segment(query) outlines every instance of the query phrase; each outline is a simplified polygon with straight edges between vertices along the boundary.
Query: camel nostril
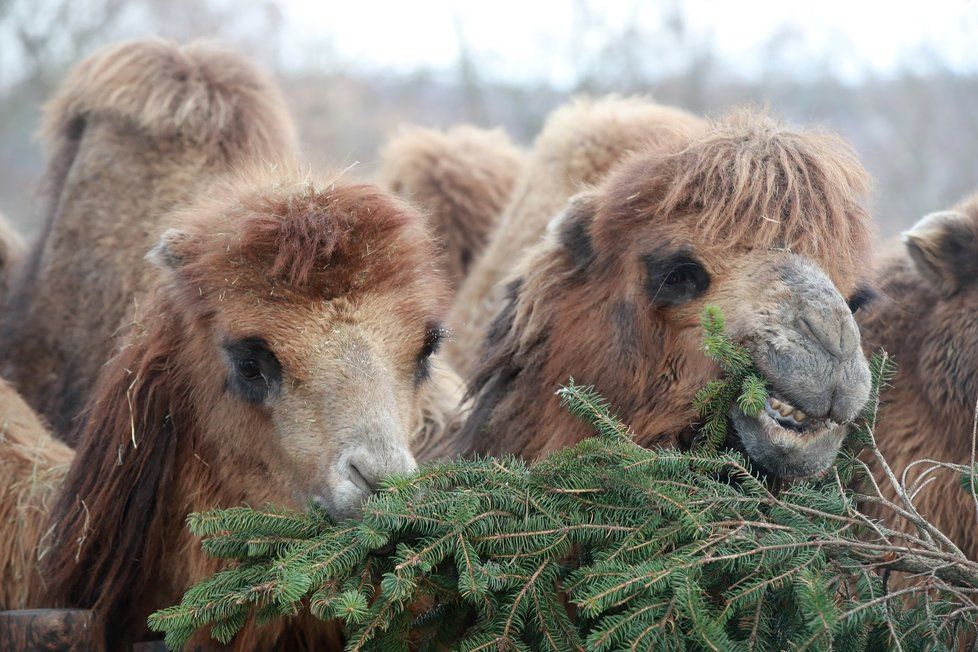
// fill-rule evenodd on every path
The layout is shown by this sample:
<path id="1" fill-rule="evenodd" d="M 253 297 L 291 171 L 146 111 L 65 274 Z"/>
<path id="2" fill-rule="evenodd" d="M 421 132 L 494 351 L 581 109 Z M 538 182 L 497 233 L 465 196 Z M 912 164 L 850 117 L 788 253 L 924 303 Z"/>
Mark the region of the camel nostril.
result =
<path id="1" fill-rule="evenodd" d="M 846 357 L 843 352 L 839 342 L 828 332 L 817 323 L 813 323 L 807 316 L 800 317 L 800 329 L 812 340 L 817 343 L 826 351 L 837 359 L 841 360 Z"/>
<path id="2" fill-rule="evenodd" d="M 352 483 L 368 494 L 376 493 L 377 488 L 376 483 L 371 481 L 361 470 L 356 464 L 351 462 L 348 468 L 348 476 Z"/>

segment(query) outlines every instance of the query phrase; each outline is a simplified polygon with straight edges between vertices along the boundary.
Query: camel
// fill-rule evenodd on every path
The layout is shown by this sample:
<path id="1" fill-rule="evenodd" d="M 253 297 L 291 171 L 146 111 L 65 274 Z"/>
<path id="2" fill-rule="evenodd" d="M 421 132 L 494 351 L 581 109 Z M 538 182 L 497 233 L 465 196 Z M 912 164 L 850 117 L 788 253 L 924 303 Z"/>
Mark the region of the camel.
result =
<path id="1" fill-rule="evenodd" d="M 295 158 L 295 131 L 279 92 L 267 74 L 236 54 L 200 42 L 182 46 L 160 40 L 138 40 L 106 46 L 73 67 L 44 109 L 40 135 L 48 161 L 42 186 L 46 204 L 45 226 L 13 283 L 0 320 L 0 372 L 53 427 L 58 436 L 66 436 L 99 371 L 118 345 L 117 333 L 129 324 L 154 271 L 142 258 L 167 226 L 161 215 L 192 198 L 208 180 L 255 160 L 270 164 Z"/>
<path id="2" fill-rule="evenodd" d="M 573 194 L 601 180 L 611 167 L 630 152 L 646 147 L 671 147 L 684 142 L 688 136 L 701 130 L 705 122 L 682 110 L 657 104 L 643 98 L 621 98 L 612 96 L 600 99 L 580 99 L 550 114 L 534 143 L 523 173 L 483 254 L 477 259 L 460 288 L 450 310 L 447 323 L 453 335 L 445 344 L 445 356 L 463 378 L 468 378 L 476 367 L 485 330 L 504 302 L 505 294 L 503 283 L 525 250 L 543 236 L 549 220 Z"/>
<path id="3" fill-rule="evenodd" d="M 419 127 L 404 128 L 393 137 L 380 152 L 379 185 L 418 204 L 430 218 L 432 230 L 444 245 L 446 270 L 453 288 L 457 288 L 467 274 L 472 263 L 483 250 L 512 191 L 523 171 L 526 156 L 524 151 L 514 145 L 502 129 L 485 130 L 463 125 L 444 131 Z"/>
<path id="4" fill-rule="evenodd" d="M 338 520 L 352 516 L 385 475 L 411 472 L 416 467 L 410 448 L 415 412 L 429 374 L 428 360 L 438 347 L 449 290 L 438 269 L 436 246 L 418 212 L 375 187 L 330 179 L 318 183 L 280 169 L 239 175 L 236 179 L 210 186 L 194 205 L 178 210 L 149 257 L 158 274 L 119 353 L 105 365 L 78 424 L 78 446 L 63 482 L 46 485 L 53 505 L 45 526 L 20 531 L 38 543 L 44 589 L 19 597 L 28 606 L 75 606 L 94 610 L 94 627 L 113 649 L 143 637 L 148 613 L 178 601 L 186 588 L 216 571 L 220 563 L 206 556 L 184 526 L 187 513 L 220 507 L 272 504 L 297 510 L 316 503 Z M 246 628 L 234 641 L 237 649 L 337 645 L 335 628 L 310 618 L 267 628 Z M 71 453 L 56 441 L 53 459 L 42 465 L 45 471 Z M 39 447 L 52 445 L 35 422 Z M 0 460 L 20 450 L 6 445 Z M 30 452 L 34 441 L 17 442 Z M 38 542 L 39 530 L 50 535 Z"/>
<path id="5" fill-rule="evenodd" d="M 553 392 L 572 376 L 578 384 L 591 385 L 614 406 L 642 445 L 689 447 L 697 437 L 693 396 L 719 371 L 703 352 L 699 317 L 705 305 L 714 304 L 724 312 L 730 337 L 745 346 L 770 386 L 770 399 L 759 415 L 751 418 L 733 406 L 728 446 L 743 450 L 761 472 L 783 478 L 806 476 L 823 470 L 833 461 L 849 425 L 869 398 L 870 375 L 847 299 L 860 293 L 871 253 L 872 223 L 863 205 L 869 178 L 850 147 L 829 133 L 790 130 L 766 115 L 746 110 L 722 117 L 678 149 L 653 148 L 629 156 L 593 189 L 576 195 L 549 225 L 545 238 L 524 257 L 507 289 L 507 301 L 486 333 L 480 366 L 468 380 L 472 410 L 457 429 L 416 454 L 423 460 L 447 455 L 514 454 L 533 459 L 589 436 L 592 431 L 562 408 Z"/>
<path id="6" fill-rule="evenodd" d="M 891 386 L 882 391 L 880 417 L 875 434 L 878 446 L 899 479 L 915 460 L 928 459 L 971 465 L 978 386 L 978 210 L 978 195 L 972 195 L 950 210 L 929 214 L 903 235 L 903 247 L 890 247 L 882 256 L 878 277 L 879 296 L 860 313 L 860 325 L 866 353 L 883 348 L 896 361 L 898 369 Z M 915 501 L 920 513 L 945 533 L 970 559 L 978 559 L 978 523 L 974 498 L 959 488 L 956 474 L 931 475 L 934 481 L 922 489 Z M 907 474 L 911 484 L 920 478 L 927 465 L 917 465 Z M 877 517 L 888 516 L 876 505 L 865 505 L 865 512 Z M 897 499 L 888 482 L 879 483 L 890 499 Z M 909 527 L 896 522 L 893 527 Z"/>

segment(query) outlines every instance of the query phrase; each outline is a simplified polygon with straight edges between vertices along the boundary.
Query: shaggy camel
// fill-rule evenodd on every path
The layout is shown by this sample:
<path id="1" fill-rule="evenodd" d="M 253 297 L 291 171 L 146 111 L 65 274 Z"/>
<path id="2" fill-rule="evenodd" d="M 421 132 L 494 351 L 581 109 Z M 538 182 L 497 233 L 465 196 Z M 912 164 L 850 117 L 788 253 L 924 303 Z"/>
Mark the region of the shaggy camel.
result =
<path id="1" fill-rule="evenodd" d="M 247 179 L 210 189 L 197 205 L 179 211 L 150 257 L 159 274 L 119 354 L 105 366 L 80 420 L 77 451 L 50 513 L 41 570 L 48 589 L 27 597 L 27 603 L 93 608 L 96 628 L 113 648 L 142 637 L 149 612 L 178 601 L 185 588 L 219 568 L 184 528 L 188 512 L 244 504 L 301 508 L 314 501 L 338 519 L 350 516 L 383 476 L 416 468 L 409 448 L 416 405 L 428 374 L 428 359 L 438 346 L 448 289 L 437 269 L 436 248 L 420 214 L 374 187 L 330 182 L 317 185 L 276 171 L 274 178 Z M 234 640 L 239 649 L 335 646 L 335 628 L 308 620 L 264 629 L 248 628 Z"/>
<path id="2" fill-rule="evenodd" d="M 862 204 L 869 179 L 850 148 L 831 135 L 790 131 L 764 115 L 738 112 L 715 123 L 685 147 L 671 152 L 658 149 L 638 153 L 616 168 L 595 190 L 577 195 L 548 228 L 546 238 L 526 256 L 509 288 L 506 303 L 487 333 L 481 365 L 470 381 L 472 412 L 458 431 L 418 454 L 426 459 L 441 454 L 518 454 L 531 459 L 589 436 L 591 430 L 562 409 L 553 391 L 572 376 L 580 383 L 593 384 L 638 434 L 638 442 L 647 446 L 688 446 L 696 435 L 697 417 L 691 405 L 695 392 L 719 372 L 703 353 L 699 317 L 704 305 L 715 304 L 723 310 L 731 337 L 745 345 L 773 390 L 765 410 L 753 419 L 733 407 L 730 445 L 743 449 L 760 469 L 781 477 L 803 476 L 822 470 L 833 460 L 849 425 L 869 397 L 870 379 L 857 328 L 845 298 L 858 294 L 870 253 L 871 221 Z"/>
<path id="3" fill-rule="evenodd" d="M 577 192 L 601 180 L 610 168 L 628 153 L 644 147 L 672 147 L 702 129 L 705 123 L 689 113 L 642 99 L 610 97 L 598 100 L 579 100 L 554 112 L 547 120 L 532 149 L 525 171 L 515 189 L 483 254 L 478 258 L 460 289 L 450 311 L 447 322 L 454 335 L 445 344 L 445 355 L 463 378 L 468 378 L 478 361 L 485 329 L 504 302 L 505 290 L 502 283 L 526 249 L 542 237 L 549 219 Z"/>
<path id="4" fill-rule="evenodd" d="M 266 74 L 235 54 L 202 44 L 179 45 L 157 40 L 123 42 L 99 50 L 72 69 L 45 108 L 41 133 L 48 160 L 45 176 L 46 223 L 7 299 L 0 322 L 0 372 L 63 437 L 83 404 L 99 370 L 116 349 L 119 331 L 129 323 L 153 272 L 142 258 L 166 227 L 161 215 L 190 198 L 211 178 L 253 160 L 273 162 L 295 159 L 295 133 L 278 91 Z"/>
<path id="5" fill-rule="evenodd" d="M 526 153 L 515 146 L 501 129 L 485 130 L 467 126 L 458 126 L 445 132 L 419 127 L 406 128 L 397 133 L 380 153 L 381 164 L 378 177 L 380 185 L 420 205 L 431 221 L 432 230 L 442 243 L 446 255 L 445 264 L 449 280 L 456 289 L 467 274 L 471 264 L 485 247 L 500 214 L 524 168 Z"/>
<path id="6" fill-rule="evenodd" d="M 899 369 L 890 387 L 882 393 L 881 419 L 875 432 L 878 445 L 899 479 L 912 461 L 926 458 L 970 465 L 978 384 L 978 195 L 973 195 L 953 209 L 928 215 L 903 236 L 904 248 L 894 248 L 883 255 L 878 276 L 881 295 L 859 318 L 867 354 L 882 348 L 894 357 Z M 924 488 L 915 500 L 920 512 L 951 538 L 972 559 L 978 559 L 978 523 L 974 498 L 959 488 L 954 474 L 945 474 Z M 927 465 L 917 465 L 907 476 L 912 483 Z M 867 505 L 865 511 L 879 517 L 886 516 L 877 506 Z M 895 499 L 887 483 L 880 484 Z"/>

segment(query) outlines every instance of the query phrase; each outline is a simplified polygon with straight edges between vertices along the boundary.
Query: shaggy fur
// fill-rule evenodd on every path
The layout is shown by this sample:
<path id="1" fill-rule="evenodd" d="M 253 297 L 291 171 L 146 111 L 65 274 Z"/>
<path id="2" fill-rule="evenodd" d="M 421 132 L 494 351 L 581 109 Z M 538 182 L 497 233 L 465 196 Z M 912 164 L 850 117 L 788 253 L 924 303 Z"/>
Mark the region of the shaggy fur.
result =
<path id="1" fill-rule="evenodd" d="M 42 569 L 49 590 L 31 596 L 35 604 L 93 608 L 97 633 L 113 648 L 142 637 L 149 612 L 177 601 L 186 587 L 217 570 L 219 562 L 206 556 L 184 528 L 188 512 L 248 503 L 303 507 L 300 488 L 311 472 L 289 465 L 316 464 L 341 454 L 329 425 L 368 410 L 353 398 L 318 390 L 321 377 L 342 364 L 331 354 L 331 336 L 351 324 L 363 345 L 335 386 L 363 384 L 350 374 L 363 369 L 370 384 L 380 384 L 369 366 L 385 360 L 394 367 L 383 369 L 408 420 L 419 397 L 417 366 L 425 330 L 441 317 L 448 290 L 435 269 L 435 249 L 420 215 L 371 186 L 313 182 L 276 173 L 275 178 L 249 178 L 212 188 L 203 199 L 174 218 L 181 230 L 167 232 L 152 257 L 163 267 L 120 353 L 105 366 L 77 430 L 78 451 L 44 530 L 51 532 Z M 233 336 L 232 329 L 264 339 L 287 374 L 274 404 L 252 405 L 228 390 L 228 364 L 220 343 Z M 334 628 L 308 619 L 266 629 L 247 628 L 233 643 L 238 649 L 307 648 L 332 649 L 339 644 Z M 67 449 L 52 442 L 36 419 L 10 430 L 18 435 L 0 448 L 0 467 L 17 478 L 32 478 L 21 451 L 42 451 L 41 470 L 56 480 Z M 40 529 L 36 518 L 17 535 L 21 550 L 38 543 Z M 6 488 L 14 497 L 0 496 L 0 506 L 8 510 L 28 494 L 17 481 Z M 326 425 L 302 415 L 303 404 L 326 411 Z M 14 601 L 28 591 L 22 582 L 3 586 Z M 4 402 L 12 421 L 27 407 Z M 385 351 L 387 355 L 363 356 L 360 351 Z M 39 503 L 24 499 L 45 512 L 44 492 Z"/>
<path id="2" fill-rule="evenodd" d="M 479 359 L 480 344 L 489 324 L 502 305 L 505 293 L 502 281 L 509 276 L 526 249 L 541 238 L 548 222 L 573 194 L 601 180 L 612 166 L 630 152 L 649 146 L 669 149 L 685 142 L 689 135 L 700 131 L 705 123 L 689 113 L 643 99 L 610 97 L 598 100 L 579 100 L 554 112 L 547 120 L 532 149 L 526 169 L 503 213 L 484 253 L 476 262 L 460 289 L 450 312 L 448 323 L 454 334 L 445 349 L 447 357 L 464 378 L 469 377 Z"/>
<path id="3" fill-rule="evenodd" d="M 978 195 L 972 196 L 951 210 L 929 216 L 904 235 L 904 247 L 894 247 L 885 255 L 878 277 L 882 296 L 869 305 L 860 321 L 867 355 L 882 347 L 893 357 L 899 368 L 890 388 L 882 393 L 881 419 L 876 432 L 878 445 L 899 479 L 909 463 L 923 458 L 970 465 L 978 384 Z M 943 471 L 915 499 L 920 512 L 951 538 L 972 559 L 978 559 L 978 523 L 973 497 L 959 488 L 957 475 Z M 877 506 L 867 505 L 865 511 L 878 517 L 887 517 Z M 912 483 L 927 465 L 918 465 L 907 476 Z M 896 527 L 912 527 L 900 521 Z"/>
<path id="4" fill-rule="evenodd" d="M 41 135 L 48 159 L 45 176 L 46 224 L 5 304 L 0 329 L 0 358 L 4 375 L 60 434 L 67 433 L 99 370 L 116 348 L 117 332 L 129 322 L 152 273 L 142 258 L 166 227 L 164 213 L 194 196 L 212 177 L 254 160 L 271 163 L 294 158 L 295 133 L 278 90 L 266 74 L 239 56 L 202 43 L 179 46 L 162 40 L 120 42 L 98 51 L 71 70 L 45 109 Z"/>
<path id="5" fill-rule="evenodd" d="M 0 521 L 3 525 L 3 534 L 0 538 L 0 610 L 24 608 L 35 605 L 44 588 L 38 570 L 38 542 L 45 538 L 44 531 L 51 505 L 70 465 L 73 453 L 67 446 L 51 437 L 47 428 L 10 385 L 0 379 L 0 497 Z"/>
<path id="6" fill-rule="evenodd" d="M 702 334 L 697 319 L 706 302 L 720 305 L 735 336 L 750 347 L 759 365 L 767 359 L 770 341 L 778 351 L 792 351 L 800 340 L 810 356 L 819 350 L 795 334 L 793 321 L 784 323 L 778 311 L 812 281 L 818 299 L 810 303 L 831 307 L 825 328 L 844 338 L 838 355 L 866 378 L 853 396 L 864 401 L 868 391 L 868 371 L 858 352 L 858 333 L 842 297 L 855 293 L 870 253 L 870 220 L 862 205 L 869 179 L 850 149 L 836 138 L 822 134 L 792 132 L 766 117 L 743 111 L 720 120 L 684 148 L 672 151 L 658 146 L 636 154 L 617 167 L 595 191 L 578 195 L 549 227 L 547 237 L 525 257 L 484 343 L 482 362 L 469 383 L 472 411 L 456 440 L 448 438 L 420 456 L 509 452 L 532 458 L 587 437 L 590 430 L 560 407 L 553 391 L 573 376 L 579 383 L 592 384 L 634 429 L 643 445 L 687 445 L 695 432 L 694 393 L 718 372 L 701 351 Z M 660 284 L 649 285 L 649 262 L 669 251 L 685 252 L 699 261 L 709 276 L 709 288 L 695 300 L 673 304 L 659 302 Z M 800 382 L 787 359 L 783 369 L 761 369 L 786 385 Z M 801 269 L 801 281 L 785 277 L 791 269 Z M 800 299 L 796 311 L 809 310 Z"/>
<path id="7" fill-rule="evenodd" d="M 513 144 L 502 129 L 486 130 L 460 125 L 445 132 L 418 127 L 403 129 L 381 150 L 380 184 L 419 205 L 430 218 L 433 232 L 443 243 L 447 276 L 456 289 L 467 274 L 472 263 L 484 248 L 517 181 L 522 176 L 526 154 Z"/>

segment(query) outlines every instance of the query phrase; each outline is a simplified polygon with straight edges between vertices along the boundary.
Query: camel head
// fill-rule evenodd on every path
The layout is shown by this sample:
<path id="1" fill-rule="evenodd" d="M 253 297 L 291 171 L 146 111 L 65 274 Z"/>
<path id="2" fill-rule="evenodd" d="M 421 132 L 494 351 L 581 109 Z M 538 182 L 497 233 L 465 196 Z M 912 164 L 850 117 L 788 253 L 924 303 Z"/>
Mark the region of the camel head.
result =
<path id="1" fill-rule="evenodd" d="M 861 205 L 867 177 L 848 147 L 829 135 L 793 132 L 762 115 L 739 113 L 722 119 L 681 147 L 636 154 L 620 164 L 598 188 L 576 195 L 549 226 L 546 238 L 526 260 L 520 277 L 510 286 L 511 298 L 488 335 L 486 361 L 473 384 L 474 416 L 486 421 L 518 412 L 514 393 L 529 384 L 558 385 L 570 376 L 603 394 L 646 445 L 688 444 L 695 435 L 697 417 L 690 404 L 697 390 L 719 373 L 704 354 L 699 316 L 708 303 L 722 308 L 730 336 L 747 348 L 770 387 L 770 401 L 756 418 L 732 408 L 730 445 L 743 450 L 764 472 L 783 477 L 805 476 L 825 469 L 833 461 L 848 428 L 870 396 L 870 376 L 853 313 L 867 294 L 861 283 L 870 250 L 869 218 Z M 537 409 L 544 419 L 527 427 L 544 432 L 525 449 L 534 455 L 581 436 L 581 428 L 562 418 L 556 404 Z M 490 432 L 466 429 L 473 450 L 488 450 L 500 441 Z M 503 355 L 515 360 L 504 367 Z"/>
<path id="2" fill-rule="evenodd" d="M 178 364 L 188 372 L 198 406 L 200 447 L 208 464 L 223 464 L 241 477 L 242 499 L 303 507 L 313 501 L 338 519 L 351 516 L 384 476 L 409 472 L 416 467 L 410 448 L 419 393 L 428 377 L 428 359 L 438 346 L 445 286 L 436 269 L 435 253 L 419 214 L 372 186 L 300 181 L 211 192 L 211 198 L 190 209 L 183 225 L 167 231 L 149 257 L 167 275 L 171 304 L 186 332 Z"/>

